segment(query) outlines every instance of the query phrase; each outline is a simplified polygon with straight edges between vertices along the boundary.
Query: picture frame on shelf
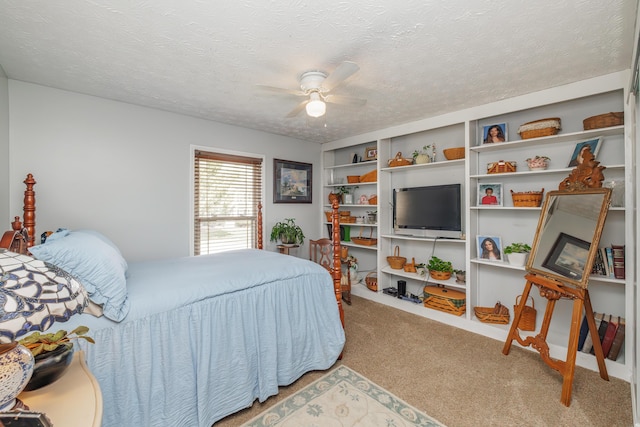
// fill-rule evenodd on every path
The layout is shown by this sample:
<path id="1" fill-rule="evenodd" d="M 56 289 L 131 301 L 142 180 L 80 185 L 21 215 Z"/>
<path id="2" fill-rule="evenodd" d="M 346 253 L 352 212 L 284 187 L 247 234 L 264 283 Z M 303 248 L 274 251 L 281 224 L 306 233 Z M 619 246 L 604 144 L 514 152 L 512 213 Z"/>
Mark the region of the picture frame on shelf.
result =
<path id="1" fill-rule="evenodd" d="M 602 142 L 602 137 L 597 137 L 577 143 L 569 162 L 568 165 L 569 168 L 575 167 L 580 163 L 582 163 L 582 152 L 587 146 L 590 147 L 592 153 L 595 159 L 596 158 Z"/>
<path id="2" fill-rule="evenodd" d="M 568 278 L 577 279 L 581 278 L 588 259 L 591 243 L 561 232 L 552 247 L 549 253 L 542 264 L 543 267 L 558 273 Z"/>
<path id="3" fill-rule="evenodd" d="M 479 235 L 476 237 L 477 243 L 477 254 L 479 259 L 490 261 L 503 261 L 502 240 L 500 237 L 496 236 L 483 235 Z"/>
<path id="4" fill-rule="evenodd" d="M 369 146 L 371 147 L 366 147 L 364 152 L 364 156 L 363 160 L 366 161 L 377 160 L 377 147 L 375 146 Z"/>
<path id="5" fill-rule="evenodd" d="M 478 183 L 478 198 L 477 202 L 478 206 L 485 206 L 489 205 L 496 206 L 503 206 L 503 187 L 502 183 Z"/>
<path id="6" fill-rule="evenodd" d="M 489 125 L 483 126 L 482 140 L 481 140 L 479 145 L 506 142 L 508 141 L 508 130 L 507 123 L 496 123 Z"/>
<path id="7" fill-rule="evenodd" d="M 312 164 L 278 159 L 274 159 L 274 188 L 273 203 L 312 203 Z"/>

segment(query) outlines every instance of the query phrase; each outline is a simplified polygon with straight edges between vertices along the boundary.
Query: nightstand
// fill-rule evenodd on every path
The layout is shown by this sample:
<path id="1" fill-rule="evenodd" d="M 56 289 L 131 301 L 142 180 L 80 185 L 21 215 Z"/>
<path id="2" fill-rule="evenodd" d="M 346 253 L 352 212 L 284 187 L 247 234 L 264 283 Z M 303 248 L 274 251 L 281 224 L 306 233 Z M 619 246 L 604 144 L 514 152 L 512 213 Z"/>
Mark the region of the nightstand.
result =
<path id="1" fill-rule="evenodd" d="M 101 427 L 103 407 L 101 391 L 97 381 L 88 368 L 85 363 L 83 351 L 77 350 L 74 355 L 71 364 L 63 375 L 57 381 L 36 390 L 22 393 L 17 397 L 33 411 L 45 413 L 54 426 L 75 427 Z"/>

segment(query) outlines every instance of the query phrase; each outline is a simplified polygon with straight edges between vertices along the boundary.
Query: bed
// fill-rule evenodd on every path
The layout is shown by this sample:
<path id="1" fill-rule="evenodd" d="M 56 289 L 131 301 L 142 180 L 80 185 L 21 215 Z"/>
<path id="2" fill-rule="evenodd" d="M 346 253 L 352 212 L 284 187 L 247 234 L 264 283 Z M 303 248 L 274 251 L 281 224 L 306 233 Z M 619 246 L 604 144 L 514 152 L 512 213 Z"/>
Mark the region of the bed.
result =
<path id="1" fill-rule="evenodd" d="M 308 371 L 329 369 L 340 356 L 345 342 L 344 323 L 341 301 L 339 250 L 335 250 L 334 271 L 330 274 L 321 266 L 306 260 L 259 249 L 233 251 L 212 255 L 130 263 L 118 257 L 119 249 L 96 230 L 61 230 L 50 236 L 44 244 L 35 246 L 35 181 L 30 174 L 26 179 L 24 226 L 28 233 L 28 249 L 34 257 L 68 271 L 84 285 L 93 301 L 91 306 L 103 311 L 101 318 L 86 312 L 72 316 L 67 322 L 53 324 L 50 330 L 70 330 L 79 325 L 87 325 L 96 344 L 80 342 L 79 347 L 85 352 L 87 364 L 100 384 L 104 407 L 103 426 L 210 426 L 222 418 L 278 393 L 278 387 L 290 384 Z M 338 203 L 333 208 L 334 249 L 339 247 Z M 103 274 L 125 278 L 124 290 L 118 280 L 104 279 Z M 260 213 L 258 236 L 262 234 Z M 101 281 L 109 282 L 105 289 Z"/>

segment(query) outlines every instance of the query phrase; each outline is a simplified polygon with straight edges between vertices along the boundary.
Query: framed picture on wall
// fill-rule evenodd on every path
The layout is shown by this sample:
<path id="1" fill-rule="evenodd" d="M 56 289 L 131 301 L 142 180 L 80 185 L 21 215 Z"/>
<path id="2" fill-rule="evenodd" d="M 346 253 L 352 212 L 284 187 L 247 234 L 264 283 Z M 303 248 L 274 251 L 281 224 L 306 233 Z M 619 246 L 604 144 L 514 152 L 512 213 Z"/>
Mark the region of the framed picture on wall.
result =
<path id="1" fill-rule="evenodd" d="M 312 164 L 278 159 L 274 159 L 274 192 L 273 203 L 312 203 Z"/>

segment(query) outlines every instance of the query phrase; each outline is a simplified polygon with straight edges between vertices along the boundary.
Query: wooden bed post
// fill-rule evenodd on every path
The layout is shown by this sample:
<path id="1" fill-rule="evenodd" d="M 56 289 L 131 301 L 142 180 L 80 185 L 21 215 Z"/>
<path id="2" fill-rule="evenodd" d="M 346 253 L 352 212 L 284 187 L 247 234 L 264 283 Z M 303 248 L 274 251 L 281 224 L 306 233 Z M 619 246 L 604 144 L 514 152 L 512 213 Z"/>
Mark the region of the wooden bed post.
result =
<path id="1" fill-rule="evenodd" d="M 24 193 L 24 200 L 23 223 L 28 232 L 28 236 L 27 247 L 34 246 L 36 229 L 35 231 L 35 193 L 33 190 L 33 186 L 37 183 L 30 172 L 24 182 L 26 185 L 26 189 Z"/>
<path id="2" fill-rule="evenodd" d="M 258 203 L 257 224 L 257 248 L 259 249 L 263 249 L 263 222 L 262 207 L 262 203 L 260 202 Z"/>
<path id="3" fill-rule="evenodd" d="M 333 256 L 333 262 L 332 275 L 335 293 L 340 315 L 341 321 L 344 329 L 345 324 L 344 313 L 342 303 L 341 274 L 340 243 L 340 237 L 339 206 L 337 199 L 334 199 L 332 203 L 332 234 Z"/>

